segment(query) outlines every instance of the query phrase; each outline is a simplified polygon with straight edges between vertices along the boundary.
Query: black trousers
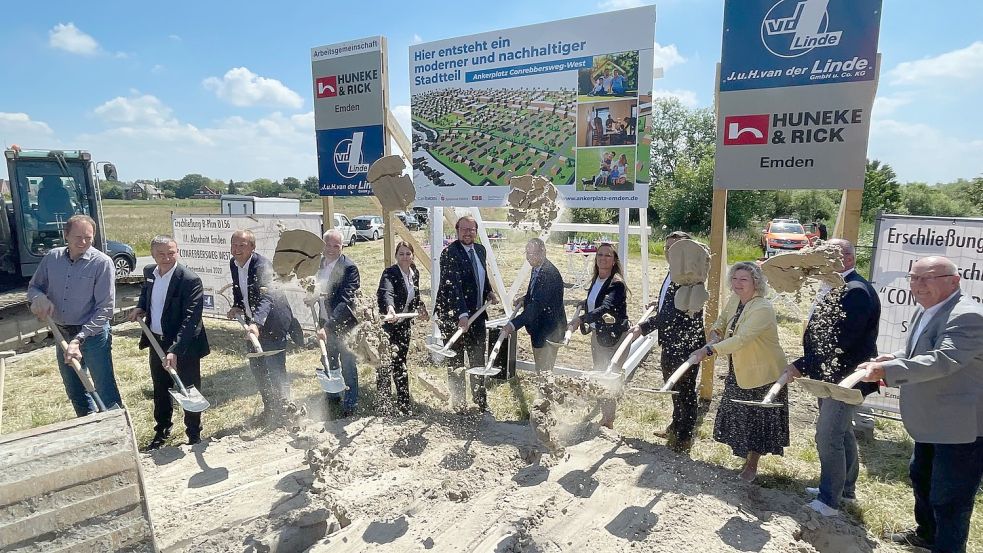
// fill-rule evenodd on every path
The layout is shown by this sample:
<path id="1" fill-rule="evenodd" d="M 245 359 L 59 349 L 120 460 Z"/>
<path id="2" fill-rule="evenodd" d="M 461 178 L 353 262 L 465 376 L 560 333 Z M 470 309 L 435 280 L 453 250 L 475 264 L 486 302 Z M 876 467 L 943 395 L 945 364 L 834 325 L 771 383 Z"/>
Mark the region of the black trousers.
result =
<path id="1" fill-rule="evenodd" d="M 168 391 L 172 387 L 177 388 L 170 375 L 164 368 L 162 361 L 156 352 L 151 347 L 150 352 L 150 370 L 153 384 L 155 432 L 160 433 L 169 432 L 172 426 L 173 400 Z M 200 391 L 201 383 L 200 358 L 196 356 L 178 356 L 176 371 L 185 387 L 194 386 Z M 184 411 L 184 421 L 188 438 L 199 438 L 202 430 L 201 419 L 201 413 Z"/>
<path id="2" fill-rule="evenodd" d="M 672 395 L 673 410 L 672 421 L 669 426 L 668 430 L 675 434 L 678 440 L 683 441 L 692 439 L 697 418 L 698 406 L 698 397 L 695 387 L 699 368 L 694 366 L 689 369 L 677 383 L 673 389 L 679 393 Z M 663 348 L 661 356 L 661 369 L 664 379 L 669 379 L 672 374 L 682 363 L 686 361 L 693 350 L 685 351 L 668 348 Z"/>
<path id="3" fill-rule="evenodd" d="M 406 365 L 409 348 L 411 332 L 411 326 L 407 321 L 400 324 L 384 324 L 383 327 L 389 338 L 392 356 L 389 364 L 384 364 L 377 370 L 377 386 L 381 401 L 391 397 L 393 384 L 395 388 L 396 404 L 402 408 L 409 407 L 410 400 L 408 371 Z"/>

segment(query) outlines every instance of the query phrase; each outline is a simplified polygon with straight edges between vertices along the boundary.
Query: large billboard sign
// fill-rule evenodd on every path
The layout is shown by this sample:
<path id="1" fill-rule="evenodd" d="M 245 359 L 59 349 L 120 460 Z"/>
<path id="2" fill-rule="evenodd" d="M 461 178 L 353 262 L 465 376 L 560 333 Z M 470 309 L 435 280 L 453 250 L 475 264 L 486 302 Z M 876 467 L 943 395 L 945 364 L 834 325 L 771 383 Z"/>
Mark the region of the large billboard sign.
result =
<path id="1" fill-rule="evenodd" d="M 870 120 L 877 79 L 877 44 L 882 0 L 729 0 L 725 5 L 724 32 L 718 87 L 718 132 L 714 181 L 717 188 L 746 189 L 824 188 L 841 189 L 862 189 Z"/>
<path id="2" fill-rule="evenodd" d="M 366 179 L 369 166 L 384 155 L 385 137 L 385 94 L 384 41 L 382 37 L 365 38 L 311 49 L 315 121 L 320 191 L 321 196 L 370 195 L 372 190 Z"/>
<path id="3" fill-rule="evenodd" d="M 637 184 L 648 184 L 655 20 L 655 6 L 645 7 L 491 32 L 411 46 L 409 56 L 411 87 L 414 181 L 417 205 L 498 207 L 505 205 L 511 176 L 546 175 L 559 190 L 562 203 L 568 207 L 643 207 L 649 200 Z"/>

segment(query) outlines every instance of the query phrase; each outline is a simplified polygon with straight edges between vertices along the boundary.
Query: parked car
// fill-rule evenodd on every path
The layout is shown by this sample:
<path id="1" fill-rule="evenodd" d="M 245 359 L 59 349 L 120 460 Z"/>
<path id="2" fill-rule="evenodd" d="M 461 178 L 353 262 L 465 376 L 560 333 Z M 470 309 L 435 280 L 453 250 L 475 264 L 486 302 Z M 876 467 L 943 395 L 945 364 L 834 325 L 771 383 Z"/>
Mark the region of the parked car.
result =
<path id="1" fill-rule="evenodd" d="M 415 216 L 421 226 L 428 224 L 429 220 L 429 209 L 425 207 L 416 206 L 412 207 L 412 212 Z"/>
<path id="2" fill-rule="evenodd" d="M 419 230 L 421 226 L 417 218 L 414 214 L 400 211 L 401 212 L 395 212 L 395 216 L 411 231 Z"/>
<path id="3" fill-rule="evenodd" d="M 799 250 L 811 244 L 802 225 L 796 219 L 773 219 L 762 232 L 761 246 L 767 258 L 781 250 Z"/>
<path id="4" fill-rule="evenodd" d="M 385 226 L 381 216 L 368 215 L 364 215 L 353 218 L 352 222 L 356 230 L 357 236 L 362 239 L 369 240 L 377 240 L 383 236 Z"/>
<path id="5" fill-rule="evenodd" d="M 334 229 L 340 231 L 343 237 L 343 243 L 349 247 L 355 244 L 357 235 L 355 227 L 345 214 L 337 213 L 334 216 Z"/>
<path id="6" fill-rule="evenodd" d="M 111 240 L 107 240 L 105 253 L 111 257 L 114 265 L 116 277 L 122 277 L 127 276 L 132 273 L 136 265 L 137 259 L 131 246 L 121 242 Z"/>

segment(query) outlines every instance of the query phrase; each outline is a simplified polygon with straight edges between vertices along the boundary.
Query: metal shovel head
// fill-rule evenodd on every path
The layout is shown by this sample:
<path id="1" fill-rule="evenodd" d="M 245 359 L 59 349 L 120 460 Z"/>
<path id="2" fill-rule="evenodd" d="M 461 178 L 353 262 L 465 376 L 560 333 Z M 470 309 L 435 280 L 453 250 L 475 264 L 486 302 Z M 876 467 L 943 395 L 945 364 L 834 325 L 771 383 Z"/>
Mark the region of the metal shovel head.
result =
<path id="1" fill-rule="evenodd" d="M 246 358 L 256 358 L 267 357 L 276 355 L 286 350 L 280 349 L 281 350 L 276 350 L 259 352 L 255 352 L 247 353 Z"/>
<path id="2" fill-rule="evenodd" d="M 605 371 L 603 372 L 592 372 L 588 373 L 587 377 L 609 390 L 612 390 L 618 387 L 621 382 L 621 372 Z"/>
<path id="3" fill-rule="evenodd" d="M 747 400 L 742 400 L 732 399 L 730 400 L 736 403 L 757 407 L 770 408 L 776 408 L 781 407 L 785 404 L 774 402 L 755 401 Z"/>
<path id="4" fill-rule="evenodd" d="M 175 399 L 184 411 L 199 413 L 204 411 L 210 407 L 208 400 L 193 386 L 186 386 L 187 395 L 183 394 L 180 389 L 170 388 L 169 391 L 170 395 Z"/>
<path id="5" fill-rule="evenodd" d="M 480 376 L 492 376 L 496 375 L 500 372 L 500 368 L 480 366 L 476 367 L 472 367 L 466 370 L 468 374 Z"/>
<path id="6" fill-rule="evenodd" d="M 846 388 L 833 383 L 806 378 L 798 378 L 794 382 L 801 386 L 809 393 L 819 398 L 830 398 L 851 405 L 860 405 L 864 400 L 863 395 L 860 390 L 852 388 Z"/>
<path id="7" fill-rule="evenodd" d="M 324 392 L 331 393 L 343 393 L 347 388 L 344 379 L 339 375 L 332 375 L 322 370 L 317 370 L 315 371 L 318 382 Z"/>
<path id="8" fill-rule="evenodd" d="M 430 351 L 438 355 L 449 358 L 456 356 L 456 352 L 452 350 L 446 349 L 442 346 L 438 346 L 437 344 L 427 344 L 425 347 Z"/>
<path id="9" fill-rule="evenodd" d="M 656 389 L 637 387 L 631 387 L 630 390 L 633 391 L 637 391 L 655 394 L 660 395 L 669 395 L 678 394 L 679 392 L 675 390 Z"/>

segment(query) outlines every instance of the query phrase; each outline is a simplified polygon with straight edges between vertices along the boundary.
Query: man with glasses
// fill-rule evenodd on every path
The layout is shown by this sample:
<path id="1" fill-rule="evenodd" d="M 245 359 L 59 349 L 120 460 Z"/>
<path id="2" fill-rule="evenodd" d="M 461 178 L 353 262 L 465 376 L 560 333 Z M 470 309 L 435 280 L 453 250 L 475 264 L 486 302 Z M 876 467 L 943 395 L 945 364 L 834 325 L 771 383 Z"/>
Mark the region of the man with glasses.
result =
<path id="1" fill-rule="evenodd" d="M 460 328 L 465 330 L 452 347 L 456 355 L 451 359 L 447 369 L 451 406 L 457 412 L 465 410 L 466 396 L 464 381 L 465 368 L 485 365 L 486 327 L 487 314 L 483 313 L 469 323 L 469 316 L 477 311 L 486 302 L 497 303 L 498 299 L 492 290 L 486 268 L 486 250 L 481 244 L 475 243 L 477 224 L 473 217 L 467 215 L 460 218 L 455 225 L 457 239 L 446 247 L 440 254 L 440 283 L 437 293 L 435 311 L 438 327 L 446 340 Z M 487 410 L 487 402 L 483 376 L 469 375 L 472 399 L 481 411 Z"/>
<path id="2" fill-rule="evenodd" d="M 983 473 L 983 307 L 960 291 L 958 268 L 951 260 L 940 256 L 924 257 L 914 263 L 908 276 L 911 292 L 919 306 L 912 318 L 906 347 L 891 354 L 882 355 L 858 367 L 866 370 L 865 380 L 871 382 L 883 379 L 891 386 L 899 386 L 901 391 L 900 406 L 903 423 L 915 442 L 909 469 L 915 500 L 914 512 L 917 528 L 890 535 L 892 541 L 938 551 L 955 552 L 965 551 L 974 501 Z"/>

